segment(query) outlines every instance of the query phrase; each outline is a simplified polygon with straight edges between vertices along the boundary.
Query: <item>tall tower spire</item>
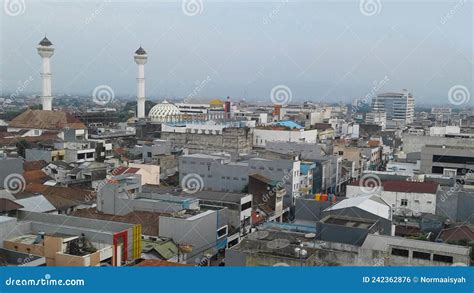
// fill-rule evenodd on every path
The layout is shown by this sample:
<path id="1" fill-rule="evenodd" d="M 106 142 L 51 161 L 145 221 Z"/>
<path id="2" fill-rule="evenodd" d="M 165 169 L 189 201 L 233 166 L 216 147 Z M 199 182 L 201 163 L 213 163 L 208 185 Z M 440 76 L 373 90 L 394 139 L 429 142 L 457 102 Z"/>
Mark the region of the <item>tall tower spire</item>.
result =
<path id="1" fill-rule="evenodd" d="M 138 66 L 137 85 L 137 119 L 145 118 L 145 79 L 144 66 L 147 62 L 148 57 L 146 52 L 141 46 L 135 51 L 134 59 Z"/>
<path id="2" fill-rule="evenodd" d="M 54 53 L 54 49 L 53 45 L 46 36 L 40 41 L 37 47 L 38 54 L 42 57 L 42 70 L 41 74 L 42 80 L 42 94 L 41 98 L 42 104 L 42 109 L 50 111 L 52 110 L 52 88 L 51 83 L 52 77 L 50 65 L 50 59 Z"/>

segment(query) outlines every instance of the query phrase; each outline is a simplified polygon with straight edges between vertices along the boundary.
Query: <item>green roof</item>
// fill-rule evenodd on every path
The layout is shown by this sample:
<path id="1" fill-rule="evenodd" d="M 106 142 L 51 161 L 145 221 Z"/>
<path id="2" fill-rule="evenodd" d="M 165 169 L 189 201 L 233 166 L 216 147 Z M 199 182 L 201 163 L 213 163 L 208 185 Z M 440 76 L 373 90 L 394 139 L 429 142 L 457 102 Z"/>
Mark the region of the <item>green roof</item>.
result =
<path id="1" fill-rule="evenodd" d="M 142 240 L 142 252 L 147 252 L 156 251 L 163 259 L 167 260 L 172 258 L 178 255 L 178 248 L 176 244 L 171 240 L 166 240 L 159 242 L 156 241 Z"/>

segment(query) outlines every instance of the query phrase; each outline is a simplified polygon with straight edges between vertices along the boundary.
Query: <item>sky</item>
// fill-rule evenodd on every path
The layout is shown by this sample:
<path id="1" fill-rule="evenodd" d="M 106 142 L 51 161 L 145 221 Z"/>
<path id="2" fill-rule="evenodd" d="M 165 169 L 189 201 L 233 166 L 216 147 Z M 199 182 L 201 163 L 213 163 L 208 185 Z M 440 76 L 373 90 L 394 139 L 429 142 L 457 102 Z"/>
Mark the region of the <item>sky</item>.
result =
<path id="1" fill-rule="evenodd" d="M 377 0 L 345 1 L 204 1 L 195 0 L 173 1 L 41 1 L 4 0 L 1 21 L 0 82 L 2 93 L 13 92 L 30 80 L 21 90 L 25 93 L 41 94 L 41 60 L 36 51 L 37 43 L 46 35 L 54 45 L 55 51 L 51 61 L 53 76 L 53 94 L 76 94 L 91 95 L 95 88 L 105 85 L 111 88 L 116 96 L 135 96 L 137 67 L 133 59 L 134 52 L 141 44 L 148 54 L 148 62 L 145 66 L 146 76 L 146 95 L 149 100 L 160 101 L 165 97 L 176 98 L 226 98 L 269 101 L 272 88 L 283 86 L 291 91 L 292 101 L 347 102 L 370 94 L 376 85 L 377 92 L 399 92 L 406 88 L 412 92 L 418 105 L 447 104 L 449 90 L 456 86 L 463 86 L 473 95 L 473 60 L 472 3 L 461 1 L 399 1 Z M 13 4 L 18 4 L 19 10 L 15 10 Z"/>

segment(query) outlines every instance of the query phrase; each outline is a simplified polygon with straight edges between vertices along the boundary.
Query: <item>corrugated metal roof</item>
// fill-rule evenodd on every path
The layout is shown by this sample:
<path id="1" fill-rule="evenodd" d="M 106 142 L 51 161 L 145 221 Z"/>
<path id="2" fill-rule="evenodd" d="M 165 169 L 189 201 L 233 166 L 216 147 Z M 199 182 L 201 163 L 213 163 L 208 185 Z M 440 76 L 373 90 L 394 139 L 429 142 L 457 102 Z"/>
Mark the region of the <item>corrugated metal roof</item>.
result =
<path id="1" fill-rule="evenodd" d="M 23 206 L 20 210 L 43 213 L 48 212 L 54 211 L 57 209 L 42 195 L 39 195 L 35 196 L 22 199 L 16 200 L 15 202 Z"/>
<path id="2" fill-rule="evenodd" d="M 343 200 L 336 204 L 326 209 L 325 211 L 329 211 L 338 210 L 346 208 L 356 207 L 378 216 L 387 219 L 391 220 L 391 211 L 390 213 L 391 208 L 383 199 L 376 195 L 369 195 L 367 196 L 362 196 L 354 197 Z"/>

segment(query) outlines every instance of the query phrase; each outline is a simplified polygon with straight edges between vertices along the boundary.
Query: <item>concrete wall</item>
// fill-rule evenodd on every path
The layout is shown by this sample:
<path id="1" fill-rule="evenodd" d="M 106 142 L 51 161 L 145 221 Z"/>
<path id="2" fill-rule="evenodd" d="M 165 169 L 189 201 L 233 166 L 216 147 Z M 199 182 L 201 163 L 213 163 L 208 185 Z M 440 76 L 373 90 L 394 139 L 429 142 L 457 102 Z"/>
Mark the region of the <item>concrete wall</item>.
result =
<path id="1" fill-rule="evenodd" d="M 25 152 L 25 160 L 28 161 L 32 161 L 43 160 L 47 162 L 51 162 L 52 161 L 52 157 L 51 152 L 50 150 L 28 149 L 26 149 Z"/>
<path id="2" fill-rule="evenodd" d="M 453 221 L 463 223 L 467 223 L 474 224 L 474 217 L 472 217 L 472 212 L 474 209 L 474 192 L 470 192 L 467 190 L 460 190 L 452 188 L 445 188 L 439 192 L 438 192 L 436 208 L 436 214 L 442 216 L 447 217 Z"/>
<path id="3" fill-rule="evenodd" d="M 318 130 L 306 130 L 302 129 L 298 130 L 280 130 L 255 128 L 254 132 L 253 141 L 253 145 L 260 147 L 265 147 L 268 142 L 296 142 L 317 143 Z"/>
<path id="4" fill-rule="evenodd" d="M 177 244 L 187 244 L 193 246 L 193 251 L 188 254 L 188 262 L 194 262 L 194 258 L 201 256 L 207 250 L 216 246 L 217 242 L 217 234 L 218 226 L 217 211 L 206 211 L 198 217 L 182 218 L 168 217 L 164 216 L 160 217 L 159 226 L 159 236 L 162 237 L 172 238 Z"/>
<path id="5" fill-rule="evenodd" d="M 0 186 L 2 189 L 4 188 L 5 178 L 10 175 L 13 174 L 17 174 L 22 175 L 23 173 L 23 159 L 21 158 L 2 158 L 4 159 L 0 159 L 0 180 L 1 184 Z"/>
<path id="6" fill-rule="evenodd" d="M 161 137 L 163 139 L 171 141 L 175 147 L 186 148 L 188 149 L 190 153 L 213 153 L 217 152 L 248 153 L 252 150 L 252 129 L 248 128 L 224 128 L 221 134 L 184 133 L 172 132 L 162 132 Z"/>
<path id="7" fill-rule="evenodd" d="M 3 247 L 4 240 L 8 240 L 22 235 L 31 233 L 31 222 L 19 222 L 16 218 L 6 217 L 0 216 L 0 247 Z"/>

